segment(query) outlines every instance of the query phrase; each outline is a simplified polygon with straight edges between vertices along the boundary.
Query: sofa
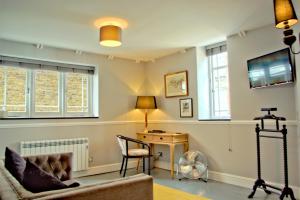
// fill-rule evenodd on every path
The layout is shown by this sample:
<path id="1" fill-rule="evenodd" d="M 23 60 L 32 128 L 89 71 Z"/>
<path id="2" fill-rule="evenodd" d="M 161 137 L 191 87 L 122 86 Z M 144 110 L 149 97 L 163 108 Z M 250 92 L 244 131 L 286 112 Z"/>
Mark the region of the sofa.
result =
<path id="1" fill-rule="evenodd" d="M 80 184 L 80 186 L 71 188 L 49 191 L 37 193 L 33 193 L 25 189 L 11 174 L 5 167 L 3 160 L 0 160 L 0 200 L 9 200 L 22 199 L 26 200 L 35 199 L 45 200 L 48 199 L 83 200 L 90 199 L 113 200 L 153 200 L 153 181 L 152 177 L 144 174 L 141 174 L 128 177 L 100 183 L 87 185 Z M 54 175 L 64 182 L 72 182 L 72 153 L 64 153 L 62 154 L 43 155 L 27 157 L 25 157 L 45 171 Z"/>

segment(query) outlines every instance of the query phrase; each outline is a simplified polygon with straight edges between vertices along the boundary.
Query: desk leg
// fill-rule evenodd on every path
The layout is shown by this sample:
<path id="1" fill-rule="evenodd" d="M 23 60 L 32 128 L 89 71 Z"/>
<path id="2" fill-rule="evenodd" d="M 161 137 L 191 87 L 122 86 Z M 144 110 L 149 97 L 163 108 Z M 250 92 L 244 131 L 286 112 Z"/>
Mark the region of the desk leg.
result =
<path id="1" fill-rule="evenodd" d="M 184 145 L 183 151 L 185 151 L 183 153 L 187 152 L 189 149 L 189 144 L 190 143 L 186 142 L 182 145 Z"/>
<path id="2" fill-rule="evenodd" d="M 150 145 L 151 151 L 151 155 L 153 156 L 155 152 L 154 144 L 151 143 Z"/>
<path id="3" fill-rule="evenodd" d="M 170 150 L 170 163 L 171 177 L 174 178 L 174 154 L 175 144 L 169 144 Z"/>
<path id="4" fill-rule="evenodd" d="M 137 162 L 136 171 L 139 172 L 140 160 L 142 158 L 137 158 Z"/>

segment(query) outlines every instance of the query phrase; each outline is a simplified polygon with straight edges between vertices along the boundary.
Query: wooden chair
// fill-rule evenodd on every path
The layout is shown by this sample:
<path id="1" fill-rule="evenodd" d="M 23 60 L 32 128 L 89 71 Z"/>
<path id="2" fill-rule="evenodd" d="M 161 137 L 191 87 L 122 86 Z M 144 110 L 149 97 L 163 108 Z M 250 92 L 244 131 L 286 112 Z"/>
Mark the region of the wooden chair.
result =
<path id="1" fill-rule="evenodd" d="M 121 148 L 122 156 L 123 156 L 122 165 L 120 170 L 120 174 L 122 173 L 124 165 L 124 161 L 125 162 L 125 166 L 124 170 L 123 177 L 125 177 L 127 168 L 128 159 L 131 158 L 138 158 L 138 159 L 142 158 L 143 160 L 143 171 L 145 174 L 145 158 L 148 158 L 148 173 L 150 176 L 150 165 L 151 149 L 150 145 L 139 140 L 134 139 L 126 137 L 121 135 L 117 135 L 117 139 L 120 147 Z M 128 143 L 130 142 L 135 143 L 143 146 L 141 147 L 143 148 L 129 148 Z"/>

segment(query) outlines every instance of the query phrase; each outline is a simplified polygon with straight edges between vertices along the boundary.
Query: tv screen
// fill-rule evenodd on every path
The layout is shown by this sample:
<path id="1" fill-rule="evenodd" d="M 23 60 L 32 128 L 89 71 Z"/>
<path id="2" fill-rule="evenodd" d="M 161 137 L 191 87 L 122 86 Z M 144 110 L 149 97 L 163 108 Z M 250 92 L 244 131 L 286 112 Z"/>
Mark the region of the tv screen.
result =
<path id="1" fill-rule="evenodd" d="M 265 87 L 274 85 L 287 83 L 294 82 L 294 70 L 291 62 L 290 51 L 287 47 L 286 49 L 280 50 L 260 57 L 252 59 L 247 61 L 248 67 L 248 73 L 250 84 L 250 88 Z"/>

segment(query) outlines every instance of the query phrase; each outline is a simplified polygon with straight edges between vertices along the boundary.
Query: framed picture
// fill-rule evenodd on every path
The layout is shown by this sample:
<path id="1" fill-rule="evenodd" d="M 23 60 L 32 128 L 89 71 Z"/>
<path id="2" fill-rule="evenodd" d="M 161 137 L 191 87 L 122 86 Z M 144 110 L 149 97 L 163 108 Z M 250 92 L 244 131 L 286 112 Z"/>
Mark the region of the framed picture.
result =
<path id="1" fill-rule="evenodd" d="M 189 118 L 193 117 L 193 103 L 192 98 L 188 98 L 184 99 L 180 99 L 179 101 L 180 105 L 180 117 L 183 118 Z"/>
<path id="2" fill-rule="evenodd" d="M 167 98 L 169 97 L 188 96 L 188 78 L 187 71 L 181 71 L 179 72 L 178 72 L 167 74 L 164 76 L 165 86 L 165 95 Z"/>

